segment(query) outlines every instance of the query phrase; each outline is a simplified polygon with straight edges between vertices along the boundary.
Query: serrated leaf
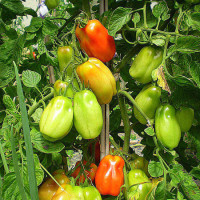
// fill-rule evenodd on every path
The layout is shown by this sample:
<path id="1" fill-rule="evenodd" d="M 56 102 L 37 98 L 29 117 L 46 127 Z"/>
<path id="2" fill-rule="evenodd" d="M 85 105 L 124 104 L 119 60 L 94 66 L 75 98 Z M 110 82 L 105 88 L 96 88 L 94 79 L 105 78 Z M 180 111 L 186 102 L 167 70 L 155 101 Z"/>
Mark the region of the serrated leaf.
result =
<path id="1" fill-rule="evenodd" d="M 49 19 L 45 18 L 44 22 L 43 23 L 42 31 L 43 35 L 56 35 L 58 30 L 58 27 Z"/>
<path id="2" fill-rule="evenodd" d="M 200 180 L 200 164 L 198 167 L 194 167 L 190 172 L 191 175 L 196 178 Z"/>
<path id="3" fill-rule="evenodd" d="M 14 78 L 15 74 L 14 73 L 13 62 L 14 60 L 17 64 L 21 58 L 22 50 L 23 49 L 26 38 L 25 35 L 21 35 L 17 40 L 10 40 L 1 45 L 0 46 L 0 73 L 0 87 L 2 87 L 8 84 Z"/>
<path id="4" fill-rule="evenodd" d="M 144 130 L 149 136 L 154 136 L 155 134 L 154 130 L 150 127 L 149 127 Z"/>
<path id="5" fill-rule="evenodd" d="M 16 110 L 16 105 L 15 104 L 9 95 L 4 95 L 3 98 L 3 102 L 7 109 L 14 111 Z"/>
<path id="6" fill-rule="evenodd" d="M 151 42 L 157 46 L 164 46 L 165 45 L 165 41 L 166 37 L 162 35 L 158 35 L 158 34 L 154 36 L 152 36 L 152 38 Z"/>
<path id="7" fill-rule="evenodd" d="M 162 176 L 164 172 L 162 166 L 160 162 L 152 161 L 151 161 L 148 166 L 148 170 L 149 174 L 153 177 L 157 177 Z"/>
<path id="8" fill-rule="evenodd" d="M 193 200 L 200 199 L 200 190 L 196 184 L 193 180 L 193 177 L 182 169 L 184 168 L 179 164 L 174 164 L 176 165 L 173 165 L 172 169 L 171 169 L 168 171 L 172 180 L 173 185 L 179 187 L 180 189 L 180 186 L 182 190 L 188 199 Z"/>
<path id="9" fill-rule="evenodd" d="M 183 53 L 191 53 L 200 52 L 200 37 L 190 36 L 182 36 L 177 39 L 177 44 L 171 47 L 174 47 L 170 49 L 172 52 L 177 51 L 179 51 Z"/>
<path id="10" fill-rule="evenodd" d="M 36 32 L 41 28 L 43 23 L 43 19 L 39 17 L 33 17 L 29 26 L 25 28 L 26 33 L 27 32 L 31 32 L 32 33 Z"/>
<path id="11" fill-rule="evenodd" d="M 194 61 L 190 63 L 190 73 L 193 79 L 196 83 L 199 88 L 200 88 L 200 63 Z"/>
<path id="12" fill-rule="evenodd" d="M 25 72 L 24 70 L 22 74 L 22 78 L 23 84 L 27 87 L 36 87 L 38 83 L 39 83 L 41 79 L 41 75 L 38 73 L 33 71 L 27 70 Z"/>
<path id="13" fill-rule="evenodd" d="M 159 182 L 159 183 L 156 189 L 155 194 L 155 199 L 163 200 L 170 199 L 168 198 L 167 197 L 168 193 L 167 192 L 166 185 L 164 181 L 163 181 Z"/>
<path id="14" fill-rule="evenodd" d="M 137 11 L 136 13 L 134 13 L 132 20 L 136 25 L 139 21 L 140 23 L 140 15 Z"/>
<path id="15" fill-rule="evenodd" d="M 22 14 L 24 11 L 24 6 L 20 0 L 14 0 L 16 1 L 10 0 L 2 0 L 0 3 L 0 5 L 4 7 L 5 8 L 6 8 L 16 14 Z"/>
<path id="16" fill-rule="evenodd" d="M 129 8 L 118 7 L 118 8 L 114 10 L 111 17 L 110 18 L 108 27 L 108 31 L 109 35 L 114 36 L 118 30 L 120 30 L 125 24 L 129 22 L 131 18 L 131 14 L 132 10 L 133 9 Z"/>
<path id="17" fill-rule="evenodd" d="M 42 108 L 40 108 L 36 109 L 36 111 L 32 114 L 31 118 L 32 117 L 36 123 L 39 123 L 43 110 Z"/>
<path id="18" fill-rule="evenodd" d="M 164 21 L 166 20 L 171 16 L 168 14 L 168 10 L 169 10 L 165 1 L 162 1 L 160 2 L 153 7 L 153 12 L 152 10 L 153 15 L 157 18 L 162 17 L 160 18 Z"/>
<path id="19" fill-rule="evenodd" d="M 3 199 L 17 200 L 21 200 L 21 196 L 19 192 L 19 190 L 16 179 L 16 176 L 14 172 L 10 172 L 4 176 L 4 180 L 2 189 L 2 193 Z M 38 157 L 37 155 L 34 155 L 34 160 L 35 170 L 37 181 L 37 185 L 39 185 L 42 181 L 44 177 L 44 172 L 41 168 Z M 27 198 L 28 200 L 31 199 L 30 196 L 29 192 L 28 179 L 27 165 L 27 161 L 25 160 L 23 163 L 23 168 L 20 168 L 21 173 L 23 173 L 23 177 L 25 190 L 28 198 Z"/>
<path id="20" fill-rule="evenodd" d="M 34 146 L 34 148 L 35 148 L 39 151 L 45 153 L 50 153 L 59 152 L 63 150 L 65 146 L 60 142 L 55 142 L 53 143 L 48 141 L 44 139 L 42 135 L 37 129 L 33 128 L 30 133 L 31 135 L 31 140 Z"/>

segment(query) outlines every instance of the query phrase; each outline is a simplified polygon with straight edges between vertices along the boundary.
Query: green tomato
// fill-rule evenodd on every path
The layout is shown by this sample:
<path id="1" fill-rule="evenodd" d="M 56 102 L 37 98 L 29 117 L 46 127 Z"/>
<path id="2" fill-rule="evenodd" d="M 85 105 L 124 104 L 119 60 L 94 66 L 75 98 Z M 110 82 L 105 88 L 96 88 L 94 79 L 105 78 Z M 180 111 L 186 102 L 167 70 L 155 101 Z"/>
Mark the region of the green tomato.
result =
<path id="1" fill-rule="evenodd" d="M 182 132 L 186 132 L 189 131 L 192 125 L 194 118 L 194 110 L 191 108 L 182 107 L 181 109 L 176 112 L 176 117 L 180 126 Z"/>
<path id="2" fill-rule="evenodd" d="M 161 88 L 156 86 L 151 85 L 147 85 L 149 86 L 143 88 L 140 93 L 136 96 L 135 101 L 137 104 L 147 116 L 150 119 L 154 119 L 155 114 L 156 110 L 160 104 Z M 147 122 L 146 120 L 141 114 L 135 106 L 134 107 L 134 115 L 137 120 L 142 124 L 146 124 Z"/>
<path id="3" fill-rule="evenodd" d="M 72 60 L 74 55 L 74 51 L 72 47 L 70 46 L 62 46 L 64 47 L 59 47 L 57 52 L 58 60 L 59 64 L 60 72 L 63 72 L 66 67 L 67 67 L 66 71 L 68 76 L 71 76 L 73 71 L 73 66 L 69 64 Z"/>
<path id="4" fill-rule="evenodd" d="M 83 189 L 84 199 L 87 200 L 101 200 L 102 199 L 101 196 L 99 192 L 96 188 L 92 186 L 87 186 L 89 187 L 84 187 Z"/>
<path id="5" fill-rule="evenodd" d="M 101 196 L 97 189 L 96 188 L 92 186 L 84 187 L 83 188 L 79 186 L 72 186 L 68 184 L 63 184 L 62 187 L 63 188 L 59 188 L 56 193 L 53 197 L 52 200 L 102 200 Z"/>
<path id="6" fill-rule="evenodd" d="M 145 172 L 139 169 L 132 169 L 128 174 L 128 185 L 130 189 L 129 188 L 128 195 L 128 199 L 131 200 L 145 200 L 152 187 L 152 183 L 151 182 L 146 175 Z M 145 182 L 147 183 L 144 183 Z M 133 185 L 135 186 L 132 186 Z"/>
<path id="7" fill-rule="evenodd" d="M 71 100 L 66 97 L 61 96 L 57 96 L 52 99 L 44 110 L 41 117 L 39 124 L 40 128 L 40 132 L 43 134 L 44 138 L 50 141 L 55 141 L 61 139 L 67 135 L 71 129 L 73 124 L 73 111 L 72 104 Z"/>
<path id="8" fill-rule="evenodd" d="M 170 149 L 172 149 L 178 146 L 181 136 L 181 130 L 178 122 L 176 118 L 175 111 L 174 107 L 168 104 L 164 105 L 162 105 L 156 110 L 155 121 L 155 129 L 158 140 L 166 147 Z"/>
<path id="9" fill-rule="evenodd" d="M 147 46 L 141 49 L 141 50 L 134 60 L 129 71 L 130 74 L 133 78 L 141 83 L 145 84 L 151 82 L 152 80 L 152 71 L 157 68 L 158 68 L 162 61 L 163 57 L 163 50 L 160 48 L 156 48 L 151 46 Z"/>
<path id="10" fill-rule="evenodd" d="M 60 0 L 45 0 L 45 4 L 48 8 L 49 9 L 55 9 L 59 4 Z"/>
<path id="11" fill-rule="evenodd" d="M 131 168 L 134 169 L 140 169 L 144 171 L 147 176 L 149 176 L 148 170 L 148 166 L 149 162 L 143 157 L 139 156 L 137 158 L 131 161 L 130 162 Z"/>
<path id="12" fill-rule="evenodd" d="M 79 134 L 85 139 L 92 139 L 97 137 L 100 133 L 102 129 L 103 125 L 103 119 L 101 107 L 98 102 L 94 93 L 88 90 L 82 90 L 84 91 L 77 92 L 74 97 L 74 125 Z"/>
<path id="13" fill-rule="evenodd" d="M 75 90 L 74 92 L 73 87 L 77 90 L 79 89 L 79 86 L 77 81 L 74 77 L 72 84 L 68 84 L 71 82 L 71 79 L 68 75 L 66 81 L 57 80 L 54 84 L 54 96 L 63 96 L 71 98 L 73 98 L 73 97 L 75 93 Z M 73 86 L 72 85 L 73 83 Z"/>

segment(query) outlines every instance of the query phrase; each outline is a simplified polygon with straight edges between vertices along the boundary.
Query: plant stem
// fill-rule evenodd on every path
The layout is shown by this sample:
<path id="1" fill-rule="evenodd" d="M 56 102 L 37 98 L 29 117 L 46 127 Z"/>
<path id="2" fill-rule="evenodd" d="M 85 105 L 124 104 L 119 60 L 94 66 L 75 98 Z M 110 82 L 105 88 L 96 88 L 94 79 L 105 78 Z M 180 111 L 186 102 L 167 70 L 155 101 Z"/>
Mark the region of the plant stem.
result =
<path id="1" fill-rule="evenodd" d="M 143 7 L 143 11 L 144 21 L 144 27 L 147 28 L 148 28 L 146 14 L 146 0 Z"/>
<path id="2" fill-rule="evenodd" d="M 179 9 L 179 14 L 177 20 L 175 33 L 179 34 L 179 29 L 180 21 L 183 15 L 182 9 L 182 5 Z"/>
<path id="3" fill-rule="evenodd" d="M 83 12 L 84 10 L 87 15 L 88 15 L 89 19 L 91 19 L 91 13 L 90 4 L 90 0 L 82 0 L 82 6 Z"/>
<path id="4" fill-rule="evenodd" d="M 9 171 L 6 159 L 4 153 L 3 148 L 0 140 L 0 151 L 1 157 L 4 167 L 6 174 L 10 172 Z"/>
<path id="5" fill-rule="evenodd" d="M 178 36 L 184 36 L 184 35 L 174 32 L 167 32 L 159 30 L 148 28 L 141 28 L 143 27 L 139 28 L 132 28 L 128 26 L 126 26 L 126 29 L 129 31 L 136 31 L 134 32 L 140 31 L 138 30 L 150 32 L 157 33 L 165 35 Z"/>
<path id="6" fill-rule="evenodd" d="M 40 100 L 34 105 L 29 109 L 28 114 L 29 117 L 32 115 L 39 106 L 40 104 L 41 103 L 48 100 L 53 97 L 54 93 L 53 91 L 46 96 Z"/>
<path id="7" fill-rule="evenodd" d="M 120 95 L 118 95 L 118 101 L 120 108 L 122 118 L 124 126 L 124 131 L 125 135 L 124 140 L 123 150 L 128 153 L 129 149 L 130 141 L 131 128 L 129 118 L 127 111 L 126 104 L 125 106 L 125 101 L 124 97 L 123 97 Z"/>
<path id="8" fill-rule="evenodd" d="M 123 95 L 129 99 L 133 105 L 137 108 L 140 113 L 146 120 L 149 126 L 151 126 L 150 119 L 148 117 L 137 104 L 133 98 L 128 92 L 120 90 L 119 92 L 118 90 L 118 94 L 121 95 Z"/>

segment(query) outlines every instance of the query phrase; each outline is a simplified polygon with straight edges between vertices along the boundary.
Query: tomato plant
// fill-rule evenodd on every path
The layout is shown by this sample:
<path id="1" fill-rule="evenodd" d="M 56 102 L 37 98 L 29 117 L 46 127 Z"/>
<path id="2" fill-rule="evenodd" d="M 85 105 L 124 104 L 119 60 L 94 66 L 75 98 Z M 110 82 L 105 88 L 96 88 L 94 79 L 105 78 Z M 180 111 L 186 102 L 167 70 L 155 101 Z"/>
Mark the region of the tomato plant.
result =
<path id="1" fill-rule="evenodd" d="M 39 1 L 33 0 L 29 6 L 26 1 L 14 0 L 1 0 L 0 5 L 0 135 L 0 175 L 0 198 L 5 199 L 61 199 L 107 199 L 111 200 L 144 199 L 148 200 L 183 199 L 200 199 L 199 180 L 200 142 L 200 79 L 199 75 L 200 63 L 200 40 L 199 27 L 200 5 L 198 0 L 123 1 L 115 0 L 104 1 L 90 0 L 53 0 Z M 82 160 L 80 166 L 76 164 L 78 160 Z M 101 162 L 97 167 L 93 164 Z"/>

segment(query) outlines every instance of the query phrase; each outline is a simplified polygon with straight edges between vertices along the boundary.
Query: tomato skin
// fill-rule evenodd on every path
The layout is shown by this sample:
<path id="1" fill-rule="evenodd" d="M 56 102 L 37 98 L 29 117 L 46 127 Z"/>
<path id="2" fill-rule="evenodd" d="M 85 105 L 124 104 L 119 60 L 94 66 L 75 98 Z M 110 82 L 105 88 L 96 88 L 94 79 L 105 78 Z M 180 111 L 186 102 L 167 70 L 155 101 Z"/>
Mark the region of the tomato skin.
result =
<path id="1" fill-rule="evenodd" d="M 59 187 L 56 182 L 53 182 L 55 181 L 51 178 L 49 178 L 44 182 L 43 182 L 39 188 L 38 192 L 39 198 L 39 200 L 51 200 L 54 195 L 58 189 Z M 53 176 L 59 184 L 66 184 L 70 182 L 69 178 L 65 175 L 64 170 L 57 170 L 52 174 Z"/>
<path id="2" fill-rule="evenodd" d="M 151 85 L 147 85 L 149 86 L 143 88 L 137 96 L 136 95 L 135 101 L 137 104 L 147 116 L 150 120 L 154 119 L 155 114 L 156 110 L 159 106 L 160 104 L 161 88 L 156 86 Z M 134 115 L 137 120 L 142 124 L 146 124 L 147 122 L 146 120 L 137 109 L 134 105 Z"/>
<path id="3" fill-rule="evenodd" d="M 116 50 L 114 39 L 112 36 L 108 35 L 108 31 L 98 20 L 94 19 L 95 20 L 89 20 L 87 24 L 84 28 L 80 28 L 78 24 L 75 32 L 76 36 L 78 39 L 82 50 L 83 50 L 87 53 L 89 57 L 94 57 L 102 61 L 103 62 L 107 62 L 111 60 L 115 54 Z"/>
<path id="4" fill-rule="evenodd" d="M 151 182 L 143 171 L 139 169 L 132 169 L 128 174 L 128 187 L 133 186 L 130 189 L 128 195 L 128 199 L 133 200 L 145 200 L 148 194 L 152 187 L 152 183 Z M 131 186 L 135 184 L 137 184 L 139 185 Z M 145 182 L 150 182 L 148 183 L 143 183 Z M 133 192 L 132 194 L 130 193 Z"/>
<path id="5" fill-rule="evenodd" d="M 139 156 L 137 158 L 132 161 L 130 161 L 131 168 L 134 169 L 140 169 L 145 172 L 146 175 L 149 176 L 148 170 L 148 166 L 149 162 L 143 157 Z"/>
<path id="6" fill-rule="evenodd" d="M 69 65 L 72 60 L 74 55 L 74 51 L 72 47 L 70 46 L 62 46 L 64 47 L 59 47 L 57 51 L 57 55 L 59 64 L 60 72 L 63 72 L 65 68 L 66 67 L 67 67 L 66 71 L 68 76 L 71 76 L 73 71 L 73 67 Z"/>
<path id="7" fill-rule="evenodd" d="M 80 179 L 79 177 L 76 182 L 79 186 L 80 184 L 85 182 L 85 178 L 84 173 L 85 172 L 85 174 L 89 180 L 92 180 L 90 181 L 94 182 L 95 176 L 97 170 L 97 166 L 93 163 L 90 164 L 89 169 L 86 169 L 87 161 L 84 160 L 82 164 L 83 164 L 84 167 L 83 168 L 80 161 L 78 161 L 75 166 L 75 167 L 78 166 L 75 170 L 71 175 L 71 176 L 75 178 L 80 174 L 78 173 L 82 173 L 80 175 Z M 81 169 L 85 171 L 84 172 L 81 172 Z"/>
<path id="8" fill-rule="evenodd" d="M 93 92 L 92 92 L 88 90 L 83 90 L 79 92 L 77 92 L 74 96 L 74 125 L 79 134 L 85 139 L 92 139 L 97 137 L 101 132 L 103 125 L 103 117 L 101 107 L 98 102 Z"/>
<path id="9" fill-rule="evenodd" d="M 60 0 L 45 0 L 45 4 L 48 8 L 49 9 L 55 9 L 59 4 Z"/>
<path id="10" fill-rule="evenodd" d="M 50 141 L 55 141 L 61 139 L 67 135 L 71 129 L 73 124 L 73 113 L 72 102 L 66 97 L 61 96 L 57 96 L 52 99 L 44 110 L 40 119 L 39 125 L 40 129 L 40 132 L 43 134 L 44 138 Z"/>
<path id="11" fill-rule="evenodd" d="M 53 197 L 52 200 L 102 200 L 101 196 L 98 191 L 94 186 L 83 187 L 83 188 L 79 186 L 72 186 L 68 184 L 62 184 L 61 186 L 62 188 L 59 188 L 56 193 Z M 64 190 L 62 190 L 63 187 Z"/>
<path id="12" fill-rule="evenodd" d="M 155 48 L 151 46 L 145 46 L 147 47 L 143 47 L 134 60 L 129 71 L 129 73 L 133 78 L 141 83 L 145 84 L 150 82 L 152 81 L 152 77 L 151 75 L 153 70 L 157 68 L 158 68 L 162 61 L 163 57 L 163 50 L 159 48 Z"/>
<path id="13" fill-rule="evenodd" d="M 71 84 L 69 86 L 69 84 L 71 80 L 72 79 L 68 76 L 67 75 L 66 81 L 57 80 L 54 84 L 54 96 L 63 96 L 71 98 L 73 98 L 75 93 Z M 79 89 L 79 87 L 78 83 L 76 79 L 73 79 L 73 86 L 77 89 Z"/>
<path id="14" fill-rule="evenodd" d="M 100 193 L 100 194 L 105 195 L 119 196 L 121 186 L 124 184 L 124 179 L 123 168 L 125 163 L 123 159 L 119 156 L 106 155 L 102 160 L 101 160 L 96 173 L 95 180 L 96 187 Z"/>
<path id="15" fill-rule="evenodd" d="M 194 118 L 194 110 L 191 108 L 184 107 L 180 108 L 177 112 L 176 110 L 176 117 L 180 126 L 182 132 L 188 132 L 190 129 L 192 125 Z"/>
<path id="16" fill-rule="evenodd" d="M 170 149 L 172 149 L 178 146 L 181 136 L 181 130 L 178 122 L 175 115 L 175 111 L 174 107 L 168 104 L 164 104 L 166 105 L 162 105 L 156 110 L 155 121 L 155 129 L 158 140 L 166 147 Z"/>
<path id="17" fill-rule="evenodd" d="M 88 58 L 90 59 L 86 62 L 78 66 L 76 70 L 79 77 L 82 83 L 84 82 L 85 87 L 89 87 L 94 93 L 96 95 L 97 99 L 100 104 L 109 104 L 112 99 L 112 98 L 116 93 L 116 83 L 115 79 L 113 75 L 107 66 L 105 65 L 99 60 L 95 58 Z"/>

